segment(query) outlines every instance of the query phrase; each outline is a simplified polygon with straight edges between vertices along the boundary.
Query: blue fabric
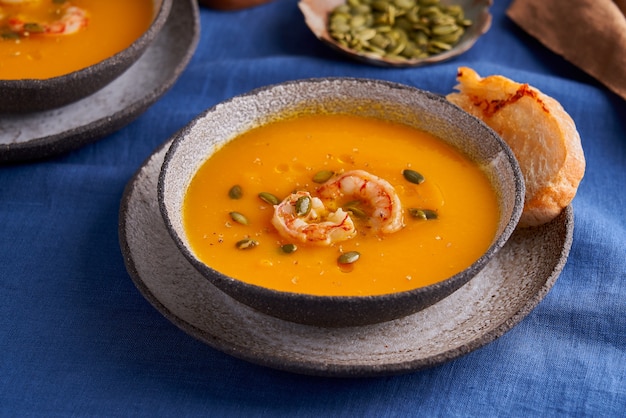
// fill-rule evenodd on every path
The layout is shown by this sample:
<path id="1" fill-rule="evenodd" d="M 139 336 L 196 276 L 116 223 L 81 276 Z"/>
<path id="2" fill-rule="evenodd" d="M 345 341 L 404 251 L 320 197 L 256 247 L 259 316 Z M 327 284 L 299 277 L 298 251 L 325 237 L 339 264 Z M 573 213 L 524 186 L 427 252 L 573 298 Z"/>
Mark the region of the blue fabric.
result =
<path id="1" fill-rule="evenodd" d="M 381 69 L 345 60 L 315 39 L 305 26 L 295 0 L 277 0 L 269 4 L 237 12 L 201 11 L 202 34 L 196 54 L 180 79 L 167 94 L 130 125 L 103 139 L 69 154 L 45 161 L 0 167 L 0 416 L 293 416 L 298 417 L 351 416 L 625 416 L 626 407 L 626 103 L 583 72 L 541 46 L 504 15 L 510 1 L 499 0 L 492 6 L 493 24 L 489 32 L 467 53 L 446 63 L 415 69 Z M 574 202 L 575 230 L 570 257 L 554 288 L 528 317 L 498 340 L 459 359 L 431 369 L 393 377 L 358 379 L 337 379 L 302 376 L 256 366 L 221 353 L 186 335 L 157 312 L 138 292 L 126 271 L 118 242 L 118 212 L 123 189 L 136 169 L 160 144 L 204 109 L 232 96 L 266 84 L 307 77 L 352 76 L 390 80 L 445 94 L 452 90 L 459 65 L 468 65 L 484 75 L 498 73 L 533 85 L 559 100 L 576 122 L 587 158 L 587 172 Z"/>

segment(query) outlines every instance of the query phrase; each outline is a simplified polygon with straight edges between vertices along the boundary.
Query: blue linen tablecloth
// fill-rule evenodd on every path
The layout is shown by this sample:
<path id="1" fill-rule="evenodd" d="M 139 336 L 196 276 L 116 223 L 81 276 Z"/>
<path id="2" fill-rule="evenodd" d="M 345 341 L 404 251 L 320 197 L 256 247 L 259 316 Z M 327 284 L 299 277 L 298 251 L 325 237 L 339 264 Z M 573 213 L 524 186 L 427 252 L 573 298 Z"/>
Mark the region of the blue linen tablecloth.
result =
<path id="1" fill-rule="evenodd" d="M 510 1 L 499 0 L 492 6 L 493 27 L 470 51 L 451 61 L 421 68 L 389 69 L 368 66 L 344 59 L 320 43 L 307 29 L 295 0 L 278 0 L 265 5 L 232 13 L 201 9 L 201 36 L 194 58 L 172 89 L 131 124 L 93 144 L 55 158 L 0 167 L 0 416 L 377 416 L 625 416 L 626 410 L 626 102 L 526 34 L 504 15 Z M 181 331 L 152 307 L 135 288 L 126 269 L 118 240 L 118 213 L 124 187 L 142 163 L 156 148 L 203 110 L 227 98 L 264 85 L 301 78 L 328 76 L 366 77 L 394 81 L 443 94 L 452 90 L 458 65 L 474 67 L 481 75 L 501 74 L 521 82 L 527 82 L 560 101 L 577 124 L 587 160 L 587 172 L 574 201 L 575 227 L 570 257 L 554 287 L 532 313 L 501 338 L 461 358 L 430 369 L 389 377 L 346 379 L 304 376 L 254 365 L 215 350 Z"/>

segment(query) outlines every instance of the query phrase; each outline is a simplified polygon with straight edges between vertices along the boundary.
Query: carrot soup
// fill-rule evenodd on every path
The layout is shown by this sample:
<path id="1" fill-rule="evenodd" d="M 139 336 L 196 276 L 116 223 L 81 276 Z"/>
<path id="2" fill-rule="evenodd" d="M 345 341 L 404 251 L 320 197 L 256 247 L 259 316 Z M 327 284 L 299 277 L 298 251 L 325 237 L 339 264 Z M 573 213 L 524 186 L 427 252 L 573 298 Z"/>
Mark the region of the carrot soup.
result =
<path id="1" fill-rule="evenodd" d="M 432 135 L 408 126 L 378 119 L 347 115 L 317 114 L 287 118 L 252 129 L 224 145 L 201 166 L 187 189 L 183 207 L 184 227 L 192 248 L 199 259 L 217 271 L 248 283 L 282 291 L 328 296 L 357 296 L 385 294 L 409 290 L 439 282 L 467 268 L 485 252 L 495 236 L 500 214 L 496 192 L 481 167 L 454 148 Z"/>
<path id="2" fill-rule="evenodd" d="M 44 79 L 67 74 L 93 65 L 127 48 L 149 28 L 154 15 L 152 0 L 26 0 L 16 1 L 0 0 L 0 79 L 6 80 L 29 79 Z"/>

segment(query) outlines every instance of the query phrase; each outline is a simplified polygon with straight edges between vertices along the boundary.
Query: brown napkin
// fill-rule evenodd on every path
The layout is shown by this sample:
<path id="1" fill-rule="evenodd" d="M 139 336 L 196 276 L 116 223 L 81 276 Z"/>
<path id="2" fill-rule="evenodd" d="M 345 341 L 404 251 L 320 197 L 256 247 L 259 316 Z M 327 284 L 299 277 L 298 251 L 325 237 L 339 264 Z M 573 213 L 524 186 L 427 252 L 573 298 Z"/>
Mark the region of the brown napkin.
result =
<path id="1" fill-rule="evenodd" d="M 600 81 L 617 94 L 626 100 L 626 0 L 514 0 L 506 14 L 523 29 L 552 50 Z"/>

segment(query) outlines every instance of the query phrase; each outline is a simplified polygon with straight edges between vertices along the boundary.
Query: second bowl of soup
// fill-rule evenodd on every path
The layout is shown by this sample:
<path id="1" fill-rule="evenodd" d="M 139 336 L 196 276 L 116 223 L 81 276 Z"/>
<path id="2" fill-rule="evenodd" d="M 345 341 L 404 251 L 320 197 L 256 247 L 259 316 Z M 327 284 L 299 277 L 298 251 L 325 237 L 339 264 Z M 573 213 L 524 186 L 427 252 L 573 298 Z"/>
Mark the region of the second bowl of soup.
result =
<path id="1" fill-rule="evenodd" d="M 217 287 L 239 301 L 266 314 L 296 322 L 327 327 L 363 325 L 391 320 L 419 311 L 444 298 L 472 279 L 507 240 L 520 217 L 524 186 L 516 160 L 501 139 L 485 125 L 439 96 L 400 84 L 365 79 L 333 78 L 295 81 L 259 89 L 220 104 L 201 115 L 176 136 L 166 156 L 159 181 L 159 205 L 167 227 L 184 256 Z"/>
<path id="2" fill-rule="evenodd" d="M 96 92 L 117 78 L 139 59 L 160 32 L 169 15 L 173 0 L 109 0 L 105 1 L 87 0 L 0 0 L 0 106 L 0 112 L 31 112 L 47 110 L 69 104 Z"/>

